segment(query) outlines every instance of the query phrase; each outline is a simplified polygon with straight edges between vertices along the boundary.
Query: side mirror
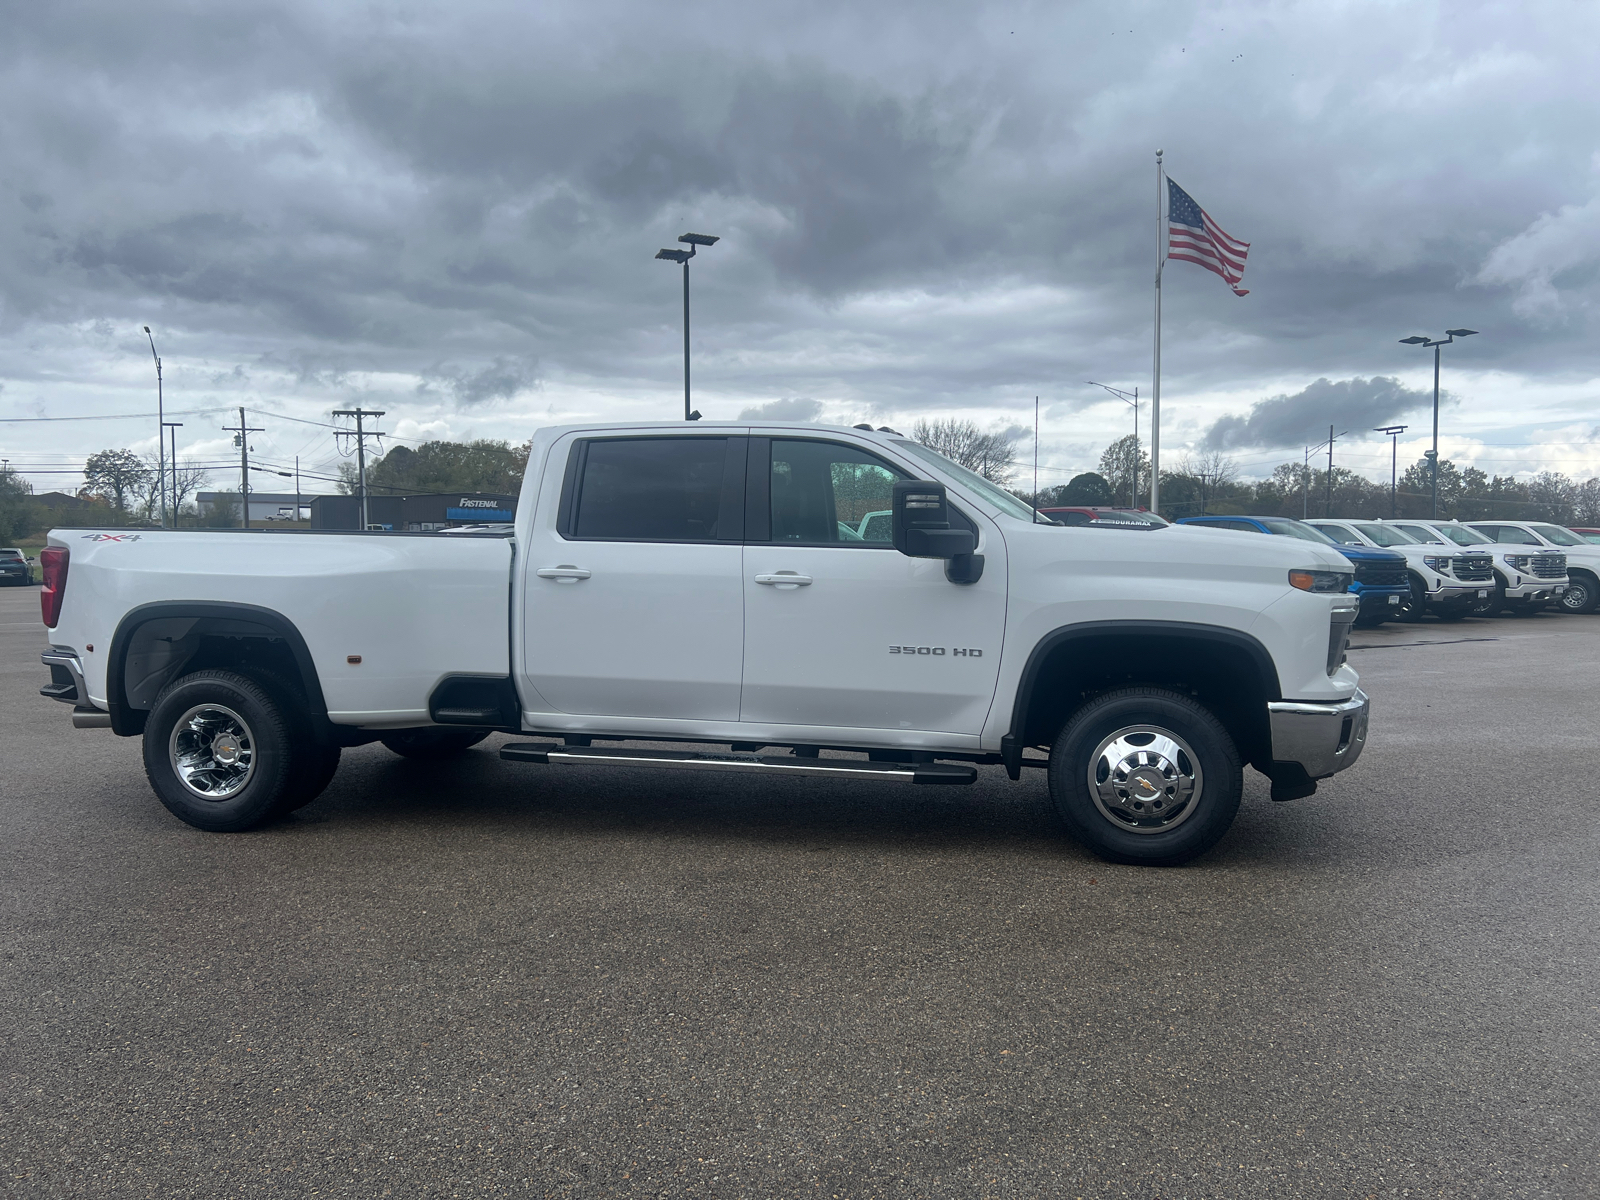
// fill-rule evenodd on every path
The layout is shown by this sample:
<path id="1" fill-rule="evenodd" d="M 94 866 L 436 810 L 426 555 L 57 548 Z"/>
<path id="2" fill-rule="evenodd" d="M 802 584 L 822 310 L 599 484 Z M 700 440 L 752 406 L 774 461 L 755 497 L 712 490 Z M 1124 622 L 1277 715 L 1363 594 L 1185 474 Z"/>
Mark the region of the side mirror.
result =
<path id="1" fill-rule="evenodd" d="M 945 559 L 947 579 L 959 583 L 976 582 L 982 575 L 983 557 L 975 554 L 976 536 L 965 528 L 951 528 L 946 489 L 943 484 L 931 481 L 909 480 L 893 484 L 891 525 L 893 546 L 901 553 L 910 557 Z"/>

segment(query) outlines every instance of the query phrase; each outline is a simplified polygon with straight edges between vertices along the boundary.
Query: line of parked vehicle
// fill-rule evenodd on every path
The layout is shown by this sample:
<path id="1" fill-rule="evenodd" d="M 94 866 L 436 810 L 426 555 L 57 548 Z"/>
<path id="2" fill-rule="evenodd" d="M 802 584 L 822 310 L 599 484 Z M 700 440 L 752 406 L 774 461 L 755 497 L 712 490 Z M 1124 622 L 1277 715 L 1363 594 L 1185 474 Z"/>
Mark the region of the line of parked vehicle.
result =
<path id="1" fill-rule="evenodd" d="M 1388 620 L 1416 620 L 1429 613 L 1445 620 L 1513 614 L 1528 615 L 1551 607 L 1570 614 L 1590 613 L 1600 601 L 1600 529 L 1563 527 L 1549 522 L 1495 521 L 1462 522 L 1407 519 L 1314 519 L 1303 521 L 1275 516 L 1218 515 L 1183 518 L 1176 523 L 1230 531 L 1293 537 L 1334 546 L 1353 564 L 1349 591 L 1359 597 L 1358 625 L 1373 626 Z M 1061 524 L 1138 528 L 1167 523 L 1142 509 L 1072 507 L 1039 510 Z"/>

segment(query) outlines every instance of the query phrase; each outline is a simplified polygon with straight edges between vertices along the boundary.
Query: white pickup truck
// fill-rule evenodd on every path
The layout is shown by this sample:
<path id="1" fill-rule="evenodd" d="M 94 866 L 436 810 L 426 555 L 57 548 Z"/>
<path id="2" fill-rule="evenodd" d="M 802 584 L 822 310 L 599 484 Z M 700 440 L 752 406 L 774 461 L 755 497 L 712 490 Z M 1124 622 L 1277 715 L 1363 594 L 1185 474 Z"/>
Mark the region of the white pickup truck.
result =
<path id="1" fill-rule="evenodd" d="M 55 530 L 43 555 L 50 697 L 72 704 L 75 724 L 141 736 L 149 782 L 175 816 L 205 830 L 241 831 L 310 802 L 332 778 L 341 748 L 378 740 L 402 755 L 456 754 L 494 732 L 542 737 L 503 744 L 500 757 L 549 767 L 600 763 L 947 785 L 973 782 L 980 764 L 1047 769 L 1049 792 L 1070 830 L 1104 856 L 1133 863 L 1178 864 L 1211 847 L 1235 819 L 1246 762 L 1271 778 L 1274 800 L 1301 798 L 1362 754 L 1370 705 L 1343 653 L 1356 610 L 1348 562 L 1330 546 L 1173 526 L 1119 534 L 1041 522 L 1014 495 L 887 429 L 699 423 L 551 428 L 535 435 L 513 535 L 262 530 L 154 532 Z"/>

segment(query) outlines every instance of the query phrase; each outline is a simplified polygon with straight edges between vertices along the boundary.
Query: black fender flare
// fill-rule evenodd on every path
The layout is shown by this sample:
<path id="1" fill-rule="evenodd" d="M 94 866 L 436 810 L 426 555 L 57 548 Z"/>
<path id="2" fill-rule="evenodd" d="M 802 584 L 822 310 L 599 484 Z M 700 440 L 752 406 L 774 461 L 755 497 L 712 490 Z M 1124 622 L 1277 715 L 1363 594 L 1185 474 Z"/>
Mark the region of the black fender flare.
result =
<path id="1" fill-rule="evenodd" d="M 1082 622 L 1059 627 L 1038 640 L 1032 649 L 1019 679 L 1008 732 L 1002 739 L 1002 759 L 1012 779 L 1019 778 L 1029 714 L 1028 709 L 1042 666 L 1057 649 L 1074 641 L 1085 641 L 1109 635 L 1143 635 L 1153 638 L 1178 638 L 1203 641 L 1243 652 L 1255 668 L 1267 701 L 1282 700 L 1281 685 L 1274 661 L 1265 646 L 1254 636 L 1232 628 L 1189 622 L 1129 619 Z"/>
<path id="2" fill-rule="evenodd" d="M 113 731 L 122 737 L 142 734 L 147 712 L 130 707 L 125 690 L 125 672 L 130 643 L 140 628 L 152 620 L 193 618 L 240 621 L 267 628 L 271 636 L 283 639 L 297 667 L 314 728 L 329 737 L 332 730 L 318 674 L 304 638 L 292 621 L 273 609 L 239 602 L 209 601 L 160 601 L 137 606 L 122 617 L 113 636 L 107 664 L 106 698 Z"/>

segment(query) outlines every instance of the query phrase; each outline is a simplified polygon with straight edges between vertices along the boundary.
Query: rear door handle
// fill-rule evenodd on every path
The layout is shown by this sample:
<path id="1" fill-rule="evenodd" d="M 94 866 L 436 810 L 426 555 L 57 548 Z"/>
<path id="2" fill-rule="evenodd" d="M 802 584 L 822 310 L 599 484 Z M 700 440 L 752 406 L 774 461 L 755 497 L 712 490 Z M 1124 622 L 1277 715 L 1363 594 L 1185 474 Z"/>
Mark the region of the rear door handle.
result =
<path id="1" fill-rule="evenodd" d="M 589 570 L 571 565 L 564 564 L 553 567 L 540 568 L 535 572 L 539 578 L 555 580 L 562 583 L 572 583 L 590 578 L 592 574 Z"/>
<path id="2" fill-rule="evenodd" d="M 759 574 L 754 577 L 756 582 L 760 584 L 784 587 L 806 586 L 812 584 L 813 580 L 811 576 L 789 571 L 781 571 L 776 573 L 766 574 Z"/>

